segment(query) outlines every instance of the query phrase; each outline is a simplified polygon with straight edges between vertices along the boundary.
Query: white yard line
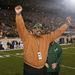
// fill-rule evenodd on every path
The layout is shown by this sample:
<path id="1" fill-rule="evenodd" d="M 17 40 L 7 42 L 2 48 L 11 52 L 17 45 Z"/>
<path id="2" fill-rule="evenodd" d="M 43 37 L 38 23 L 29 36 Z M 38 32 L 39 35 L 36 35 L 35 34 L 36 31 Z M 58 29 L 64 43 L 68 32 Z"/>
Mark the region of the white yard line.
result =
<path id="1" fill-rule="evenodd" d="M 69 47 L 65 48 L 61 48 L 63 49 L 66 50 L 64 49 L 74 48 L 75 48 L 75 47 Z"/>
<path id="2" fill-rule="evenodd" d="M 15 53 L 17 54 L 12 54 L 0 55 L 0 58 L 5 58 L 13 56 L 20 57 L 24 56 L 23 55 L 23 53 Z"/>
<path id="3" fill-rule="evenodd" d="M 74 69 L 75 71 L 75 67 L 65 66 L 66 65 L 61 65 L 61 67 L 72 69 Z"/>
<path id="4" fill-rule="evenodd" d="M 75 55 L 75 53 L 68 53 L 66 54 L 62 54 L 65 55 Z"/>
<path id="5" fill-rule="evenodd" d="M 21 56 L 13 55 L 16 57 L 23 58 L 23 56 Z"/>
<path id="6" fill-rule="evenodd" d="M 14 49 L 4 50 L 0 50 L 1 51 L 11 51 L 22 50 L 22 48 L 18 48 L 20 49 Z"/>
<path id="7" fill-rule="evenodd" d="M 0 56 L 0 58 L 5 58 L 2 56 Z"/>

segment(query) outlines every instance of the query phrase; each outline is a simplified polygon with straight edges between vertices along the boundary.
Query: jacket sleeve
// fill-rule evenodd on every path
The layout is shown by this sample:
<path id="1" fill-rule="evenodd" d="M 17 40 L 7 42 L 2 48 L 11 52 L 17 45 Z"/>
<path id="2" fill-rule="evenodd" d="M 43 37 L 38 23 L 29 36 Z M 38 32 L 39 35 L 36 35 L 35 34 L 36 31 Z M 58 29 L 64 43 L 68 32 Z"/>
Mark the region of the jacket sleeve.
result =
<path id="1" fill-rule="evenodd" d="M 20 37 L 23 42 L 24 40 L 24 38 L 30 34 L 27 30 L 24 24 L 23 17 L 20 15 L 16 15 L 16 19 L 17 29 Z"/>
<path id="2" fill-rule="evenodd" d="M 52 40 L 51 41 L 55 40 L 62 35 L 67 28 L 69 26 L 66 24 L 62 25 L 61 27 L 50 34 L 49 37 L 52 37 Z"/>
<path id="3" fill-rule="evenodd" d="M 56 64 L 61 64 L 62 60 L 62 49 L 63 48 L 59 47 L 60 50 L 58 54 L 58 58 L 56 62 L 58 63 Z"/>
<path id="4" fill-rule="evenodd" d="M 67 28 L 68 26 L 69 25 L 65 24 L 63 25 L 59 28 L 53 32 L 52 32 L 49 34 L 43 35 L 43 37 L 47 37 L 48 41 L 49 41 L 53 42 L 51 41 L 55 40 L 62 35 Z"/>

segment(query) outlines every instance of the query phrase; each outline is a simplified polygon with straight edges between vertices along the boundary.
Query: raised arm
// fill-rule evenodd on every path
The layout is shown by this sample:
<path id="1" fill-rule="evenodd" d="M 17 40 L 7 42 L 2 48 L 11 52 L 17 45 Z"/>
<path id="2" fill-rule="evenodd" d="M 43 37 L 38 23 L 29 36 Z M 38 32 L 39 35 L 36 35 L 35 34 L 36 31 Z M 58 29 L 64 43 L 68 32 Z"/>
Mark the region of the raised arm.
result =
<path id="1" fill-rule="evenodd" d="M 55 40 L 62 35 L 67 28 L 71 21 L 71 18 L 69 17 L 65 18 L 67 19 L 67 22 L 58 29 L 53 32 L 52 33 L 47 35 L 47 38 L 51 41 Z"/>
<path id="2" fill-rule="evenodd" d="M 24 39 L 28 34 L 29 36 L 29 33 L 26 28 L 24 23 L 23 18 L 21 14 L 22 10 L 22 7 L 20 6 L 16 6 L 18 7 L 15 7 L 16 16 L 16 20 L 17 28 L 19 35 L 23 42 L 24 40 Z"/>

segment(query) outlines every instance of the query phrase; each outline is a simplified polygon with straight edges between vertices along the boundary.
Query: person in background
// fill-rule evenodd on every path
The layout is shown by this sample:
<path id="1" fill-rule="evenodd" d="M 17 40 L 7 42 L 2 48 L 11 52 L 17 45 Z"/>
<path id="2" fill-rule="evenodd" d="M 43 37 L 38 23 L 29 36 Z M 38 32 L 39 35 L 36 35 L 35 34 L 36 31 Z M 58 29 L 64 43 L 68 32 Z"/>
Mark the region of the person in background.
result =
<path id="1" fill-rule="evenodd" d="M 60 45 L 54 41 L 52 43 L 51 41 L 48 51 L 47 63 L 45 63 L 45 65 L 47 68 L 47 75 L 59 75 L 60 67 L 60 66 L 62 59 L 62 49 Z"/>
<path id="2" fill-rule="evenodd" d="M 19 48 L 21 48 L 22 50 L 23 46 L 23 42 L 21 41 L 19 41 Z"/>
<path id="3" fill-rule="evenodd" d="M 50 34 L 48 34 L 42 35 L 42 26 L 43 28 L 42 24 L 35 24 L 32 29 L 33 33 L 34 34 L 30 34 L 26 28 L 23 18 L 21 14 L 22 10 L 22 7 L 21 6 L 17 6 L 16 8 L 15 6 L 16 18 L 17 29 L 20 37 L 23 42 L 24 46 L 24 75 L 43 75 L 44 67 L 47 57 L 48 49 L 50 43 L 54 40 L 61 36 L 67 28 L 70 23 L 71 19 L 70 17 L 67 17 L 67 22 L 58 29 L 53 32 Z"/>
<path id="4" fill-rule="evenodd" d="M 0 41 L 0 50 L 4 50 L 3 43 L 4 42 Z"/>

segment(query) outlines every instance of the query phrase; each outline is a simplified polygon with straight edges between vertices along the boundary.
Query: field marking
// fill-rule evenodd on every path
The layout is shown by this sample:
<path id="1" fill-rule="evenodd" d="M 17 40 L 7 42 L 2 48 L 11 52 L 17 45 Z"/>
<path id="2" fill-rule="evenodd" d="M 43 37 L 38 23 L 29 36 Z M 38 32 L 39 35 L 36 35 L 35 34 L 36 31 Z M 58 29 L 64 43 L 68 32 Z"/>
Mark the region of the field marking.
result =
<path id="1" fill-rule="evenodd" d="M 65 66 L 66 65 L 61 65 L 61 67 L 69 68 L 70 69 L 74 69 L 75 71 L 75 67 Z"/>
<path id="2" fill-rule="evenodd" d="M 0 58 L 6 58 L 14 56 L 18 57 L 22 57 L 23 55 L 23 53 L 18 53 L 14 54 L 10 54 L 0 55 Z"/>
<path id="3" fill-rule="evenodd" d="M 16 53 L 16 55 L 25 55 L 22 53 Z"/>
<path id="4" fill-rule="evenodd" d="M 24 48 L 17 48 L 19 49 L 14 49 L 4 50 L 0 50 L 0 51 L 4 52 L 2 51 L 13 51 L 22 50 Z"/>
<path id="5" fill-rule="evenodd" d="M 18 57 L 23 58 L 23 55 L 25 54 L 21 53 L 16 53 L 16 55 L 12 55 Z"/>
<path id="6" fill-rule="evenodd" d="M 0 56 L 0 58 L 5 58 L 2 56 Z"/>
<path id="7" fill-rule="evenodd" d="M 21 49 L 12 49 L 8 50 L 0 50 L 0 51 L 4 52 L 2 51 L 12 51 L 23 50 Z M 63 50 L 71 48 L 75 48 L 75 47 L 71 47 L 63 48 L 62 46 L 62 49 L 65 49 Z"/>
<path id="8" fill-rule="evenodd" d="M 69 47 L 65 48 L 61 48 L 63 49 L 66 50 L 64 49 L 74 48 L 75 48 L 75 47 Z"/>
<path id="9" fill-rule="evenodd" d="M 0 58 L 4 58 L 13 56 L 20 57 L 22 56 L 20 55 L 24 55 L 23 51 L 22 53 L 11 54 L 7 55 L 0 55 Z M 61 49 L 65 49 L 65 50 L 69 48 L 75 48 L 75 47 L 66 47 L 68 48 L 63 48 Z M 75 54 L 75 53 L 70 53 L 68 54 L 66 55 L 70 55 Z M 14 50 L 10 50 L 11 51 L 16 51 Z M 6 51 L 6 50 L 5 49 L 5 51 Z M 8 51 L 9 51 L 9 50 L 8 50 Z"/>
<path id="10" fill-rule="evenodd" d="M 23 56 L 19 56 L 13 55 L 16 57 L 23 58 Z"/>
<path id="11" fill-rule="evenodd" d="M 10 57 L 10 55 L 4 55 L 4 57 Z"/>
<path id="12" fill-rule="evenodd" d="M 75 53 L 65 53 L 62 55 L 75 55 Z"/>
<path id="13" fill-rule="evenodd" d="M 24 58 L 22 57 L 23 53 L 15 53 L 17 54 L 12 54 L 0 56 L 0 58 L 5 58 L 9 57 L 14 56 L 21 58 Z M 62 67 L 75 70 L 75 67 L 65 66 L 66 65 L 61 65 L 61 67 Z M 19 56 L 20 55 L 22 56 Z"/>

